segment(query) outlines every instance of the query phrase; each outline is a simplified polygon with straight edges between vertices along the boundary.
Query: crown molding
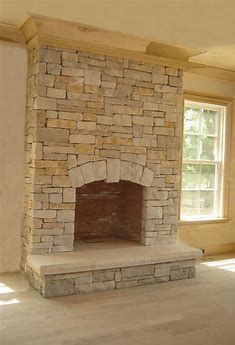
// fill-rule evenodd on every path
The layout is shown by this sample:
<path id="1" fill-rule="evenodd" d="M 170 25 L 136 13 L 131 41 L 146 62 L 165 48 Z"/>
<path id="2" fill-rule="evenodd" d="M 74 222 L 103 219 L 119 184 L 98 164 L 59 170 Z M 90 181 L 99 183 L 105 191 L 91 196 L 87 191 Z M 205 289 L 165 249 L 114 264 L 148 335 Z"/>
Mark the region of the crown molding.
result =
<path id="1" fill-rule="evenodd" d="M 18 30 L 15 27 L 7 25 L 0 26 L 0 38 L 10 41 L 26 44 L 27 49 L 31 50 L 36 47 L 44 45 L 53 46 L 70 49 L 78 49 L 83 51 L 109 55 L 115 57 L 120 57 L 148 63 L 162 65 L 182 69 L 188 72 L 203 76 L 235 82 L 235 71 L 197 63 L 189 62 L 190 58 L 205 53 L 205 51 L 197 49 L 191 49 L 169 45 L 164 43 L 154 42 L 131 35 L 106 30 L 69 21 L 41 16 L 32 14 Z"/>
<path id="2" fill-rule="evenodd" d="M 8 24 L 2 23 L 0 23 L 0 40 L 10 42 L 25 44 L 25 38 L 23 34 L 16 26 Z"/>
<path id="3" fill-rule="evenodd" d="M 174 46 L 167 44 L 159 42 L 150 42 L 147 47 L 146 49 L 146 53 L 151 55 L 155 55 L 161 57 L 187 62 L 188 62 L 191 57 L 197 56 L 206 52 L 205 50 L 194 49 L 176 46 Z"/>
<path id="4" fill-rule="evenodd" d="M 147 54 L 146 49 L 152 41 L 150 41 L 134 36 L 116 32 L 109 31 L 102 29 L 73 22 L 41 16 L 31 15 L 25 23 L 20 27 L 25 37 L 28 49 L 30 50 L 39 45 L 46 45 L 57 46 L 67 48 L 76 49 L 118 57 L 122 57 L 144 62 L 163 65 L 176 68 L 187 69 L 187 64 L 184 59 L 180 59 L 162 55 Z"/>
<path id="5" fill-rule="evenodd" d="M 225 69 L 209 65 L 202 64 L 198 63 L 189 62 L 187 67 L 186 70 L 188 72 L 199 75 L 212 78 L 225 80 L 235 82 L 235 71 L 227 69 Z"/>

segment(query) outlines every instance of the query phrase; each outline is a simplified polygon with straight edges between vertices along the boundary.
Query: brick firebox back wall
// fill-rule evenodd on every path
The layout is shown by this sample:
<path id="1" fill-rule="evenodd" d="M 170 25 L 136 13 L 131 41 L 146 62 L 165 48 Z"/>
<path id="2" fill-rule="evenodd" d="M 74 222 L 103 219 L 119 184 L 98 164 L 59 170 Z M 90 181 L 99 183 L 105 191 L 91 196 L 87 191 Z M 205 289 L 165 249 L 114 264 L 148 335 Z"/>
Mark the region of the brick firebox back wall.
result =
<path id="1" fill-rule="evenodd" d="M 126 181 L 121 181 L 118 183 L 106 183 L 103 181 L 97 181 L 77 188 L 76 193 L 75 220 L 75 240 L 95 238 L 113 237 L 115 236 L 127 240 L 140 241 L 141 233 L 142 210 L 143 190 L 143 186 Z"/>

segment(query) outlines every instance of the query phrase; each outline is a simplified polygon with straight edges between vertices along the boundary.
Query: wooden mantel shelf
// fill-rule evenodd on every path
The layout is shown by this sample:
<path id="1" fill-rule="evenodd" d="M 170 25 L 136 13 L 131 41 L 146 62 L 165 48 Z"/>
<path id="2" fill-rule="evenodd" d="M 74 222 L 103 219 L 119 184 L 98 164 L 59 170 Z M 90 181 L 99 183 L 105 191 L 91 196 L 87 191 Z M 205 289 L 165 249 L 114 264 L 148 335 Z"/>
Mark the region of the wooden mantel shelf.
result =
<path id="1" fill-rule="evenodd" d="M 31 14 L 20 28 L 7 25 L 0 24 L 0 39 L 26 44 L 28 51 L 39 45 L 46 45 L 57 46 L 72 49 L 76 49 L 118 57 L 122 57 L 139 61 L 150 63 L 163 65 L 175 68 L 180 68 L 186 71 L 197 74 L 225 80 L 235 81 L 235 72 L 231 70 L 225 69 L 203 64 L 190 62 L 190 58 L 205 53 L 203 50 L 179 47 L 159 42 L 154 42 L 131 35 L 106 30 L 69 21 Z"/>

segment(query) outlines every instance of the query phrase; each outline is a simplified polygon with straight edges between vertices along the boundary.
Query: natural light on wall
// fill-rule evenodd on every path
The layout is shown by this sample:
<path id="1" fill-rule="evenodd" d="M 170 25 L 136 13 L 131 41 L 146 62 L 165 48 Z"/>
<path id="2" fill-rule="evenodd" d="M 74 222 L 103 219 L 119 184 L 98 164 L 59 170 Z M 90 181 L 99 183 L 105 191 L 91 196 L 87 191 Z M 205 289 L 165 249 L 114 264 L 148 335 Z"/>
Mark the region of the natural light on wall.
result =
<path id="1" fill-rule="evenodd" d="M 192 220 L 215 219 L 223 217 L 223 176 L 224 166 L 225 134 L 225 107 L 223 106 L 186 100 L 184 110 L 184 133 L 183 156 L 182 192 L 181 201 L 181 220 Z"/>

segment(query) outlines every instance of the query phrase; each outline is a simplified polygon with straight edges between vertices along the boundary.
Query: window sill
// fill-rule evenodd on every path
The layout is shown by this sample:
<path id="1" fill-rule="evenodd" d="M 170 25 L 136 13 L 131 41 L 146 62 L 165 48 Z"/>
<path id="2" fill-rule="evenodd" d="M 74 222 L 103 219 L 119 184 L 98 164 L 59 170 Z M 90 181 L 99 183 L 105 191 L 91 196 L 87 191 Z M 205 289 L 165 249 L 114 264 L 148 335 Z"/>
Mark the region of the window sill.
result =
<path id="1" fill-rule="evenodd" d="M 190 220 L 182 220 L 178 221 L 178 224 L 179 226 L 184 225 L 190 225 L 190 224 L 194 225 L 207 224 L 222 223 L 226 223 L 230 221 L 232 219 L 230 218 L 217 218 L 215 219 L 206 219 Z"/>

